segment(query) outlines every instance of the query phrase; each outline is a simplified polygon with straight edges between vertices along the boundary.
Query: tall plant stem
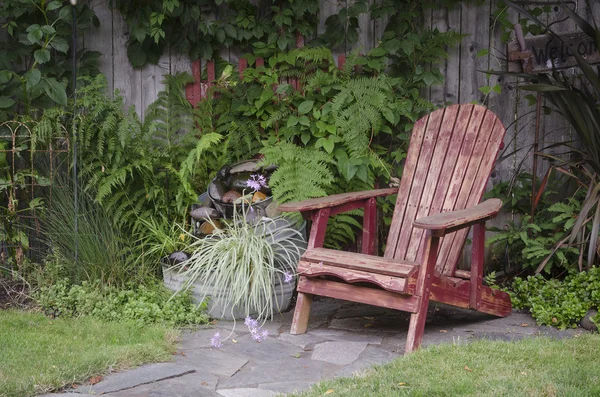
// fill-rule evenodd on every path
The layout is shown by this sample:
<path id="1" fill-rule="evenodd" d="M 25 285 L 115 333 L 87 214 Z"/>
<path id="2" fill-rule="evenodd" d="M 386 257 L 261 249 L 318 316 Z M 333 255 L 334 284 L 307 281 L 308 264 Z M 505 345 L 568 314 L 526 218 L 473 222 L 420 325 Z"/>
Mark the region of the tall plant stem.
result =
<path id="1" fill-rule="evenodd" d="M 73 47 L 72 55 L 73 73 L 72 77 L 73 79 L 73 153 L 73 171 L 74 193 L 74 236 L 73 236 L 75 244 L 75 262 L 77 265 L 78 259 L 78 250 L 79 246 L 78 235 L 78 183 L 77 160 L 77 127 L 76 123 L 77 103 L 76 85 L 77 79 L 77 37 L 76 14 L 75 5 L 72 5 Z"/>

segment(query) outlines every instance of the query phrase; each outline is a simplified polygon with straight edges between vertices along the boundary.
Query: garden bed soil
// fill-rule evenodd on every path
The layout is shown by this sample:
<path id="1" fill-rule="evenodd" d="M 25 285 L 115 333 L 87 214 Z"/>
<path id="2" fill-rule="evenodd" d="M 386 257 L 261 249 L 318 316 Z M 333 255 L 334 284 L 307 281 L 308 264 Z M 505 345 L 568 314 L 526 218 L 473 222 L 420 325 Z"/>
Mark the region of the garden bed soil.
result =
<path id="1" fill-rule="evenodd" d="M 2 277 L 0 277 L 0 310 L 4 310 L 12 308 L 22 308 L 32 306 L 32 301 L 29 296 L 29 290 L 26 284 L 18 281 L 12 280 Z"/>

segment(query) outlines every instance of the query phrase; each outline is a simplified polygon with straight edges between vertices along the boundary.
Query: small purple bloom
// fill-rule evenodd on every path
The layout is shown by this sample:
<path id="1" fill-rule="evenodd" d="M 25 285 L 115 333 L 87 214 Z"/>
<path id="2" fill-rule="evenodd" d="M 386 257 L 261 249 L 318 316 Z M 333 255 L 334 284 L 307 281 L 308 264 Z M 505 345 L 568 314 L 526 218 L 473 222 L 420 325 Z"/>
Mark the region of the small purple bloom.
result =
<path id="1" fill-rule="evenodd" d="M 255 328 L 251 329 L 251 336 L 253 340 L 259 343 L 263 341 L 267 338 L 268 334 L 267 330 L 260 331 L 260 329 L 258 328 Z"/>
<path id="2" fill-rule="evenodd" d="M 287 271 L 284 274 L 284 281 L 285 283 L 289 283 L 292 282 L 293 278 L 293 276 L 291 272 Z"/>
<path id="3" fill-rule="evenodd" d="M 252 191 L 256 191 L 260 190 L 261 186 L 259 182 L 255 180 L 249 179 L 246 183 L 248 187 L 252 189 Z"/>
<path id="4" fill-rule="evenodd" d="M 261 187 L 267 187 L 267 184 L 266 179 L 263 175 L 257 174 L 252 174 L 250 178 L 246 181 L 246 185 L 250 188 L 255 192 L 261 189 Z"/>
<path id="5" fill-rule="evenodd" d="M 248 328 L 251 332 L 253 328 L 254 329 L 258 328 L 258 321 L 248 316 L 247 318 L 246 316 L 244 323 Z"/>
<path id="6" fill-rule="evenodd" d="M 217 348 L 219 348 L 223 346 L 220 336 L 220 333 L 218 332 L 217 331 L 211 339 L 211 346 Z"/>

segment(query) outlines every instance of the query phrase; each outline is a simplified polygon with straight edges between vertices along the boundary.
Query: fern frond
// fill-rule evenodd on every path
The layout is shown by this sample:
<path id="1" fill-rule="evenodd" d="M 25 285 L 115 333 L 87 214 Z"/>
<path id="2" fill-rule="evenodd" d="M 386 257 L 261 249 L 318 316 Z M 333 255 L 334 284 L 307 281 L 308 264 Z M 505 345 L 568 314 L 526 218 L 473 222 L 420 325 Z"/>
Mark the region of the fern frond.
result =
<path id="1" fill-rule="evenodd" d="M 274 198 L 281 203 L 325 196 L 327 193 L 326 189 L 334 182 L 333 174 L 330 168 L 333 162 L 330 156 L 319 150 L 299 147 L 290 143 L 281 143 L 261 150 L 264 155 L 264 164 L 275 164 L 280 167 L 271 175 L 270 182 Z"/>

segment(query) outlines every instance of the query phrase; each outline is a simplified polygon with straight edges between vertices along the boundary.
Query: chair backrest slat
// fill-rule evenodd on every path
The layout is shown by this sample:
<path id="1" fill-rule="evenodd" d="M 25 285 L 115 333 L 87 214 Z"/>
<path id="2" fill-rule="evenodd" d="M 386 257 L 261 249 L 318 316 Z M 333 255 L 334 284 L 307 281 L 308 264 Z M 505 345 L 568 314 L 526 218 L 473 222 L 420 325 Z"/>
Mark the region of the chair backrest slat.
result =
<path id="1" fill-rule="evenodd" d="M 505 130 L 497 116 L 483 106 L 468 104 L 466 105 L 454 105 L 436 111 L 418 121 L 414 127 L 402 177 L 391 227 L 386 248 L 385 257 L 411 261 L 419 261 L 425 235 L 423 230 L 414 228 L 412 224 L 415 219 L 436 213 L 467 208 L 479 202 L 492 169 L 501 143 L 504 137 Z M 436 270 L 447 275 L 453 275 L 464 244 L 468 230 L 462 230 L 444 237 L 439 252 Z"/>

